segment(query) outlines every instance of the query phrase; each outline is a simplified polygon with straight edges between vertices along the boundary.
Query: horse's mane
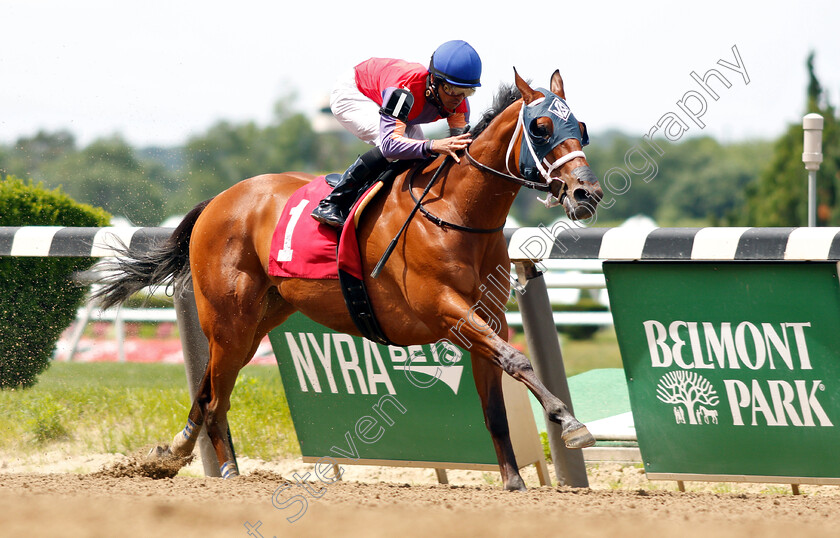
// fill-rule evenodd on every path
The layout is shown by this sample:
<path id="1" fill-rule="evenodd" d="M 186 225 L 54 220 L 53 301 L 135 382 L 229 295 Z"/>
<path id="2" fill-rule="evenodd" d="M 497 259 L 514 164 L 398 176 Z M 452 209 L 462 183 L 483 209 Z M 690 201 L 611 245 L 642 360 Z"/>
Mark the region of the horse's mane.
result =
<path id="1" fill-rule="evenodd" d="M 513 84 L 503 84 L 500 85 L 498 90 L 489 109 L 484 112 L 481 118 L 474 128 L 470 131 L 473 139 L 477 138 L 499 114 L 516 101 L 521 98 L 521 94 L 518 88 Z"/>

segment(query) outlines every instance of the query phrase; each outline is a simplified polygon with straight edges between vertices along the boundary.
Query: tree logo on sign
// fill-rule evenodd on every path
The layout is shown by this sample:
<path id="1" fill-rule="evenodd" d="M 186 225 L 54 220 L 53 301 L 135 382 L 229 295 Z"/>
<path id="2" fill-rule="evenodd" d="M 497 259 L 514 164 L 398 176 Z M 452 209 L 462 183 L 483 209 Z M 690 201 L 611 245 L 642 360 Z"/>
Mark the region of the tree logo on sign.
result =
<path id="1" fill-rule="evenodd" d="M 657 385 L 657 399 L 665 403 L 674 405 L 675 423 L 703 424 L 718 423 L 718 411 L 710 408 L 717 406 L 719 398 L 712 384 L 702 376 L 694 372 L 676 371 L 664 374 Z"/>

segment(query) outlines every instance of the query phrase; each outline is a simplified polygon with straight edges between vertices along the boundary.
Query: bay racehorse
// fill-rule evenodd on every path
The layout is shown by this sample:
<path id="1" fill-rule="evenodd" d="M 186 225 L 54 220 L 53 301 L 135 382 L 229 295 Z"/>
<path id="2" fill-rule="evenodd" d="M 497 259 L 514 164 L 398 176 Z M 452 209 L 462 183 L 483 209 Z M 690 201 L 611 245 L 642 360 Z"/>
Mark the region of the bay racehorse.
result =
<path id="1" fill-rule="evenodd" d="M 475 382 L 506 490 L 524 489 L 510 440 L 500 377 L 505 373 L 527 385 L 553 421 L 561 425 L 566 446 L 576 449 L 593 444 L 595 440 L 561 400 L 549 392 L 537 377 L 525 355 L 508 344 L 503 301 L 485 301 L 483 313 L 465 324 L 462 320 L 482 298 L 483 282 L 499 267 L 511 267 L 502 228 L 515 197 L 522 185 L 549 190 L 571 219 L 590 219 L 603 194 L 580 148 L 587 139 L 584 125 L 577 123 L 566 104 L 562 78 L 557 70 L 551 77 L 550 91 L 532 89 L 514 70 L 515 84 L 502 89 L 473 132 L 473 143 L 458 163 L 449 158 L 423 204 L 423 211 L 456 226 L 447 226 L 419 215 L 410 221 L 378 278 L 365 277 L 365 283 L 384 335 L 402 347 L 446 340 L 452 328 L 457 327 L 471 354 Z M 272 277 L 268 274 L 269 251 L 276 224 L 290 195 L 314 178 L 304 173 L 266 174 L 242 181 L 190 211 L 169 239 L 145 253 L 124 249 L 96 296 L 104 307 L 117 305 L 141 288 L 191 278 L 202 329 L 209 342 L 210 360 L 183 431 L 178 433 L 166 452 L 181 458 L 192 453 L 201 424 L 205 425 L 225 477 L 237 475 L 225 420 L 238 371 L 251 360 L 262 338 L 296 311 L 336 331 L 360 335 L 348 313 L 338 281 Z M 364 270 L 369 273 L 415 206 L 414 197 L 423 190 L 442 160 L 396 177 L 387 191 L 368 204 L 357 231 Z M 526 180 L 518 163 L 522 152 L 535 152 L 537 165 L 531 172 L 536 181 Z M 489 316 L 498 321 L 491 331 Z M 525 114 L 540 108 L 542 115 Z M 564 128 L 575 136 L 562 136 Z M 551 114 L 544 107 L 551 100 Z"/>

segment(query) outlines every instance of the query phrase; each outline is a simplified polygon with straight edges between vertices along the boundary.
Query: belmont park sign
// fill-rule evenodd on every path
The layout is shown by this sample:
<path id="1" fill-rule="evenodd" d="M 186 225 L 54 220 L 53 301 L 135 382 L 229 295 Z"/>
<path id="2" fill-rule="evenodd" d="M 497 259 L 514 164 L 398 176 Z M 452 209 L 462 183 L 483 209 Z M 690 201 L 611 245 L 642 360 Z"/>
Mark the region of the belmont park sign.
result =
<path id="1" fill-rule="evenodd" d="M 639 445 L 648 475 L 653 478 L 675 478 L 695 476 L 740 477 L 754 480 L 796 477 L 799 483 L 840 483 L 840 461 L 835 448 L 840 440 L 840 292 L 835 263 L 655 263 L 605 262 L 604 266 L 618 339 L 626 374 Z"/>
<path id="2" fill-rule="evenodd" d="M 753 323 L 746 321 L 737 324 L 688 321 L 673 321 L 667 326 L 658 320 L 646 320 L 643 325 L 649 349 L 652 368 L 680 368 L 663 375 L 657 385 L 657 398 L 664 403 L 674 405 L 675 422 L 692 424 L 709 423 L 718 424 L 719 392 L 707 378 L 695 370 L 716 369 L 780 370 L 777 379 L 760 380 L 753 378 L 749 384 L 740 379 L 723 379 L 724 408 L 730 412 L 733 425 L 802 426 L 834 426 L 816 395 L 827 390 L 821 379 L 795 379 L 796 373 L 814 370 L 809 356 L 805 329 L 811 327 L 811 322 L 777 323 Z"/>

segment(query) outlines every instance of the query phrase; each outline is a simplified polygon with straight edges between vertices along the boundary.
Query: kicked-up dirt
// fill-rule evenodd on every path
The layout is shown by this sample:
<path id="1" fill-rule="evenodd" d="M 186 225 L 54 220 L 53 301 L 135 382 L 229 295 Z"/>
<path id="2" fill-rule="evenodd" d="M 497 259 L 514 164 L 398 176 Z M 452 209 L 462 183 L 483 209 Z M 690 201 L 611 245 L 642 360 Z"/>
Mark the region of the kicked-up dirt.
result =
<path id="1" fill-rule="evenodd" d="M 502 491 L 496 473 L 450 472 L 451 485 L 436 485 L 433 471 L 346 467 L 345 479 L 328 485 L 315 478 L 312 465 L 293 460 L 270 464 L 245 460 L 239 463 L 244 475 L 231 481 L 190 475 L 190 471 L 171 478 L 150 478 L 144 474 L 148 469 L 126 460 L 113 460 L 90 472 L 54 472 L 44 474 L 6 464 L 0 477 L 0 536 L 87 537 L 177 536 L 181 537 L 380 536 L 498 536 L 653 537 L 657 536 L 704 537 L 741 537 L 840 536 L 840 494 L 837 487 L 802 486 L 803 494 L 794 496 L 785 487 L 709 485 L 678 492 L 674 483 L 650 483 L 639 468 L 609 464 L 590 468 L 590 488 L 539 486 L 526 475 L 530 490 L 521 494 Z"/>

